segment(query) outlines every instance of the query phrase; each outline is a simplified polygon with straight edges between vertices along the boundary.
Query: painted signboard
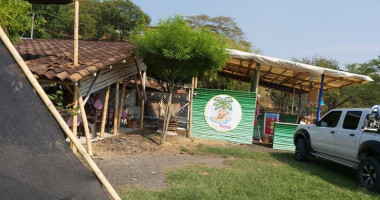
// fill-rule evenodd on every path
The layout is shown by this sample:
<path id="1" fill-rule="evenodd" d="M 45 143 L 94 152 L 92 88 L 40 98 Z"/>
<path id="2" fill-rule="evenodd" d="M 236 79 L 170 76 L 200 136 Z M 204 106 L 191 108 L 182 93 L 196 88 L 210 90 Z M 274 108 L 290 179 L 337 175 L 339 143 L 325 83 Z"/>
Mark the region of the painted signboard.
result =
<path id="1" fill-rule="evenodd" d="M 272 137 L 274 133 L 275 123 L 276 122 L 279 120 L 279 114 L 273 113 L 265 113 L 264 118 L 264 134 L 268 135 L 272 135 Z"/>
<path id="2" fill-rule="evenodd" d="M 193 118 L 192 125 L 192 131 L 191 136 L 197 138 L 201 138 L 234 142 L 251 144 L 253 135 L 253 125 L 255 114 L 256 93 L 210 89 L 195 89 L 196 94 L 194 97 L 192 114 Z"/>
<path id="3" fill-rule="evenodd" d="M 242 114 L 241 107 L 238 101 L 232 97 L 228 95 L 216 95 L 208 101 L 205 107 L 204 115 L 207 123 L 210 127 L 216 131 L 223 132 L 231 131 L 238 126 L 241 120 Z"/>

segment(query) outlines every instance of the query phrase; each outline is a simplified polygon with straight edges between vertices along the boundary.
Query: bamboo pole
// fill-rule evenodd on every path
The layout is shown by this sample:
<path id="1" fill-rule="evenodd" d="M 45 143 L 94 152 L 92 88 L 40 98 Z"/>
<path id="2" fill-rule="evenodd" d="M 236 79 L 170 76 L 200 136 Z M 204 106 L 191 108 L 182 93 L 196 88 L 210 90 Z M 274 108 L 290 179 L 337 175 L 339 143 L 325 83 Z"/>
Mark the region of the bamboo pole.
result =
<path id="1" fill-rule="evenodd" d="M 72 131 L 75 136 L 77 136 L 77 115 L 76 110 L 78 103 L 78 85 L 77 82 L 74 86 L 73 104 L 73 106 L 72 104 L 74 115 L 72 115 Z M 70 147 L 73 151 L 75 154 L 77 151 L 77 150 L 73 143 L 71 141 L 70 143 Z"/>
<path id="2" fill-rule="evenodd" d="M 125 79 L 124 79 L 122 87 L 122 92 L 120 100 L 120 104 L 118 112 L 117 128 L 117 132 L 119 132 L 120 126 L 121 117 L 123 109 L 124 100 L 125 94 L 126 86 L 129 81 L 128 81 Z"/>
<path id="3" fill-rule="evenodd" d="M 144 126 L 144 116 L 145 102 L 145 98 L 146 98 L 144 95 L 144 99 L 143 97 L 141 101 L 140 118 L 140 127 L 138 128 L 142 129 Z M 146 72 L 144 69 L 143 73 L 142 80 L 141 79 L 143 94 L 145 95 L 145 91 L 146 77 Z"/>
<path id="4" fill-rule="evenodd" d="M 109 101 L 110 87 L 111 86 L 108 86 L 106 92 L 105 96 L 105 100 L 103 108 L 102 118 L 101 122 L 100 137 L 104 137 L 105 125 L 106 125 L 107 115 Z"/>
<path id="5" fill-rule="evenodd" d="M 118 134 L 117 130 L 118 132 L 117 126 L 118 128 L 118 123 L 117 125 L 118 120 L 118 116 L 119 102 L 119 80 L 117 80 L 116 85 L 115 98 L 114 115 L 113 133 L 113 135 L 117 135 Z"/>
<path id="6" fill-rule="evenodd" d="M 74 60 L 74 67 L 78 65 L 78 50 L 79 44 L 78 44 L 79 26 L 79 0 L 75 0 L 74 5 L 74 46 L 74 57 L 73 62 Z"/>
<path id="7" fill-rule="evenodd" d="M 77 91 L 79 105 L 82 118 L 82 123 L 83 123 L 86 140 L 87 150 L 87 152 L 91 157 L 93 154 L 91 140 L 90 132 L 89 129 L 88 122 L 84 106 L 83 98 L 81 94 L 80 90 Z"/>
<path id="8" fill-rule="evenodd" d="M 191 138 L 192 124 L 192 115 L 193 99 L 194 91 L 195 81 L 195 77 L 192 77 L 192 81 L 190 94 L 189 105 L 189 115 L 188 126 L 187 137 L 190 138 Z"/>
<path id="9" fill-rule="evenodd" d="M 87 153 L 85 149 L 70 129 L 66 123 L 44 91 L 38 82 L 21 57 L 7 37 L 0 26 L 0 36 L 4 44 L 8 48 L 16 62 L 17 62 L 23 72 L 41 99 L 57 121 L 65 133 L 73 143 L 98 178 L 99 180 L 104 186 L 112 198 L 116 200 L 121 200 L 121 199 L 116 192 L 112 186 L 108 181 L 104 175 L 100 170 L 96 164 Z"/>

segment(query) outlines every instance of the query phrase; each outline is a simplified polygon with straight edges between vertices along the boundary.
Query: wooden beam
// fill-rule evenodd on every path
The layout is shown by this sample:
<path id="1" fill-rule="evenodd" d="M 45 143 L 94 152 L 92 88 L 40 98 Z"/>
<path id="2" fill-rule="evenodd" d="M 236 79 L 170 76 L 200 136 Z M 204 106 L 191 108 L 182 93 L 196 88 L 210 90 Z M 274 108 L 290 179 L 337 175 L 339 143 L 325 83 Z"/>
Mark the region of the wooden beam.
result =
<path id="1" fill-rule="evenodd" d="M 106 124 L 108 108 L 109 100 L 110 90 L 110 86 L 108 86 L 106 92 L 105 96 L 105 100 L 103 108 L 102 118 L 101 122 L 100 137 L 104 137 L 105 126 Z"/>
<path id="2" fill-rule="evenodd" d="M 136 68 L 138 72 L 139 77 L 141 81 L 143 80 L 140 68 L 140 65 L 137 59 L 136 60 L 135 58 Z M 146 99 L 145 90 L 142 90 L 143 94 L 142 92 L 143 98 L 145 101 Z"/>
<path id="3" fill-rule="evenodd" d="M 129 80 L 124 79 L 122 87 L 122 92 L 120 100 L 120 104 L 118 112 L 117 127 L 117 131 L 119 134 L 120 126 L 121 117 L 123 109 L 124 101 L 126 86 L 129 81 Z"/>
<path id="4" fill-rule="evenodd" d="M 84 128 L 85 135 L 86 139 L 87 152 L 91 157 L 93 154 L 91 140 L 91 139 L 88 122 L 84 106 L 84 104 L 82 96 L 80 90 L 77 90 L 78 99 L 80 110 L 81 115 L 82 117 L 82 121 Z"/>
<path id="5" fill-rule="evenodd" d="M 118 116 L 119 100 L 119 79 L 116 83 L 115 98 L 114 115 L 113 131 L 113 135 L 117 135 L 118 134 L 117 130 L 118 132 L 118 123 L 117 125 L 118 121 Z"/>
<path id="6" fill-rule="evenodd" d="M 254 72 L 254 74 L 252 78 L 250 91 L 253 92 L 257 93 L 258 91 L 260 76 L 260 72 L 261 64 L 257 64 L 256 68 Z"/>
<path id="7" fill-rule="evenodd" d="M 65 81 L 55 80 L 39 79 L 38 80 L 39 83 L 54 84 L 60 84 L 65 85 L 65 84 L 69 85 L 73 85 L 76 83 Z"/>
<path id="8" fill-rule="evenodd" d="M 186 133 L 187 138 L 191 138 L 192 124 L 192 109 L 194 92 L 195 82 L 195 77 L 192 77 L 192 81 L 190 93 L 189 104 L 189 111 L 188 124 L 187 135 Z"/>
<path id="9" fill-rule="evenodd" d="M 144 128 L 144 113 L 145 105 L 145 101 L 144 97 L 141 101 L 140 117 L 140 129 Z M 142 83 L 142 89 L 144 94 L 145 94 L 145 90 L 146 78 L 146 72 L 144 69 L 142 76 L 143 74 L 142 78 L 143 76 Z"/>
<path id="10" fill-rule="evenodd" d="M 283 76 L 284 73 L 288 71 L 287 70 L 286 68 L 282 73 L 277 75 L 276 78 L 273 79 L 276 80 L 281 76 Z"/>
<path id="11" fill-rule="evenodd" d="M 142 98 L 140 90 L 138 85 L 136 76 L 134 74 L 133 77 L 135 82 L 136 90 L 138 95 L 138 99 L 141 100 Z"/>
<path id="12" fill-rule="evenodd" d="M 69 85 L 68 84 L 64 84 L 65 87 L 69 92 L 73 97 L 73 91 Z"/>
<path id="13" fill-rule="evenodd" d="M 95 78 L 91 84 L 91 85 L 87 92 L 84 102 L 85 105 L 87 101 L 88 101 L 89 97 L 92 92 L 93 88 L 95 85 L 97 81 L 101 75 L 103 71 L 103 69 L 100 69 L 97 73 Z"/>

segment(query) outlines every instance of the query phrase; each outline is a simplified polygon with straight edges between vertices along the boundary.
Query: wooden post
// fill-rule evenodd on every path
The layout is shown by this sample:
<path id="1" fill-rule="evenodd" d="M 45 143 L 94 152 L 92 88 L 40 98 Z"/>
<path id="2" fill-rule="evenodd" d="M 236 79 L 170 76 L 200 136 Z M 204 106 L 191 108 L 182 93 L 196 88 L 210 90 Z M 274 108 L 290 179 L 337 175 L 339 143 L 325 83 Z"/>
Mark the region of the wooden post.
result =
<path id="1" fill-rule="evenodd" d="M 105 100 L 103 108 L 102 118 L 101 122 L 100 137 L 104 137 L 105 126 L 106 124 L 108 108 L 109 100 L 110 90 L 110 86 L 108 86 L 106 92 L 105 96 Z"/>
<path id="2" fill-rule="evenodd" d="M 78 51 L 79 43 L 78 45 L 79 21 L 79 0 L 75 0 L 74 5 L 74 46 L 74 60 L 73 58 L 74 63 L 74 67 L 78 65 Z"/>
<path id="3" fill-rule="evenodd" d="M 188 123 L 187 138 L 191 138 L 192 124 L 192 111 L 193 99 L 195 83 L 195 77 L 192 77 L 192 81 L 190 93 L 189 106 L 189 118 Z"/>
<path id="4" fill-rule="evenodd" d="M 136 69 L 137 69 L 140 80 L 143 81 L 143 76 L 142 76 L 139 63 L 137 59 L 135 59 Z M 145 98 L 145 90 L 141 91 L 144 93 L 142 94 L 145 101 L 146 96 Z"/>
<path id="5" fill-rule="evenodd" d="M 198 82 L 198 77 L 195 77 L 194 82 L 194 88 L 197 88 Z"/>
<path id="6" fill-rule="evenodd" d="M 146 96 L 143 96 L 145 97 L 141 99 L 141 103 L 140 118 L 140 127 L 138 128 L 142 129 L 144 126 L 144 118 L 145 100 Z M 143 94 L 145 95 L 146 93 L 145 92 L 146 76 L 146 72 L 144 69 L 142 76 L 142 81 L 141 79 Z"/>
<path id="7" fill-rule="evenodd" d="M 117 128 L 117 132 L 119 133 L 120 125 L 121 117 L 123 109 L 124 99 L 125 95 L 125 91 L 127 83 L 127 81 L 128 80 L 124 79 L 122 87 L 122 92 L 120 100 L 120 104 L 118 112 Z"/>
<path id="8" fill-rule="evenodd" d="M 259 79 L 261 64 L 257 64 L 256 67 L 255 72 L 254 70 L 254 74 L 252 78 L 250 92 L 254 92 L 257 93 L 258 91 L 259 83 Z"/>
<path id="9" fill-rule="evenodd" d="M 119 81 L 118 79 L 116 83 L 115 98 L 114 115 L 113 133 L 113 135 L 117 135 L 118 134 L 117 130 L 118 131 L 117 127 L 119 125 L 117 124 L 118 116 L 119 100 Z"/>
<path id="10" fill-rule="evenodd" d="M 133 77 L 135 82 L 136 90 L 138 95 L 138 99 L 141 100 L 143 97 L 142 98 L 141 93 L 138 85 L 136 76 L 134 74 Z"/>
<path id="11" fill-rule="evenodd" d="M 73 104 L 73 106 L 72 104 L 74 114 L 72 116 L 72 130 L 73 134 L 77 137 L 77 114 L 75 110 L 76 110 L 78 103 L 78 86 L 77 82 L 74 86 L 74 87 Z M 75 154 L 77 151 L 77 150 L 72 141 L 70 143 L 70 147 L 73 151 Z"/>
<path id="12" fill-rule="evenodd" d="M 93 154 L 91 140 L 91 138 L 89 128 L 87 118 L 85 111 L 83 99 L 81 94 L 80 90 L 77 90 L 78 94 L 78 100 L 81 114 L 82 118 L 82 123 L 83 123 L 86 140 L 87 150 L 87 152 L 91 157 Z"/>
<path id="13" fill-rule="evenodd" d="M 35 78 L 34 76 L 19 54 L 5 34 L 0 26 L 0 35 L 1 39 L 5 45 L 9 50 L 28 80 L 42 100 L 53 116 L 59 124 L 65 133 L 74 144 L 88 164 L 100 181 L 104 186 L 110 195 L 114 200 L 121 200 L 121 199 L 116 192 L 112 186 L 104 175 L 100 170 L 96 164 L 87 153 L 83 146 L 76 137 L 70 129 L 66 122 L 62 117 L 44 91 L 41 86 Z"/>

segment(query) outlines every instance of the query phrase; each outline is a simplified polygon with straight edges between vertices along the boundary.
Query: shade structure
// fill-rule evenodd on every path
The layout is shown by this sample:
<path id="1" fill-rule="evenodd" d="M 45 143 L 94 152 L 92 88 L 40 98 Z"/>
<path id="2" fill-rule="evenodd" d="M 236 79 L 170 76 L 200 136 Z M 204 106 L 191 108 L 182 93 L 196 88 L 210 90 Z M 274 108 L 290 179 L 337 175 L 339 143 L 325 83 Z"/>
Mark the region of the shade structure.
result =
<path id="1" fill-rule="evenodd" d="M 218 72 L 218 74 L 224 77 L 230 78 L 247 82 L 251 82 L 252 77 L 254 73 L 254 69 L 259 65 L 261 65 L 260 70 L 260 78 L 259 85 L 266 87 L 289 92 L 293 92 L 293 87 L 298 92 L 303 84 L 302 92 L 308 92 L 314 88 L 319 88 L 321 84 L 321 75 L 325 74 L 324 86 L 324 90 L 338 89 L 355 84 L 362 84 L 373 80 L 367 76 L 336 70 L 311 65 L 270 57 L 264 56 L 232 49 L 228 49 L 230 57 L 225 67 Z"/>

